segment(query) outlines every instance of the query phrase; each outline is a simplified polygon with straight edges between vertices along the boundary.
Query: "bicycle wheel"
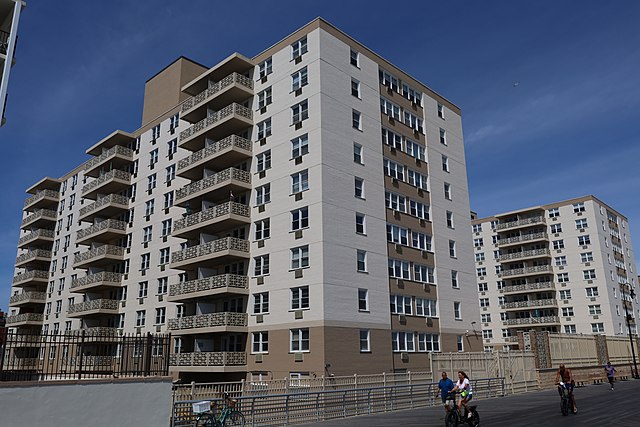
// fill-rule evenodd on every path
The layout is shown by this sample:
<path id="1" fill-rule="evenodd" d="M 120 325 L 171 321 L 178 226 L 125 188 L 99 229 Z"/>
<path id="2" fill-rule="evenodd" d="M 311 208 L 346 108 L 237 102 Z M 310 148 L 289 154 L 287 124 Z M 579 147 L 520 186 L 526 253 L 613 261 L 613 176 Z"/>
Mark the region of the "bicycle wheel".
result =
<path id="1" fill-rule="evenodd" d="M 218 423 L 217 422 L 211 414 L 210 414 L 205 413 L 198 416 L 195 426 L 198 427 L 216 427 Z"/>
<path id="2" fill-rule="evenodd" d="M 238 427 L 242 427 L 246 424 L 245 423 L 244 415 L 239 411 L 234 410 L 230 412 L 228 416 L 224 419 L 223 424 L 224 427 L 231 426 Z"/>
<path id="3" fill-rule="evenodd" d="M 469 424 L 474 427 L 479 427 L 480 425 L 480 419 L 479 414 L 475 411 L 474 411 L 470 422 Z"/>
<path id="4" fill-rule="evenodd" d="M 448 427 L 457 427 L 458 425 L 458 418 L 455 411 L 451 410 L 447 415 L 445 418 L 445 425 Z"/>
<path id="5" fill-rule="evenodd" d="M 561 401 L 561 412 L 563 416 L 567 416 L 569 412 L 570 400 L 568 397 L 563 397 Z"/>

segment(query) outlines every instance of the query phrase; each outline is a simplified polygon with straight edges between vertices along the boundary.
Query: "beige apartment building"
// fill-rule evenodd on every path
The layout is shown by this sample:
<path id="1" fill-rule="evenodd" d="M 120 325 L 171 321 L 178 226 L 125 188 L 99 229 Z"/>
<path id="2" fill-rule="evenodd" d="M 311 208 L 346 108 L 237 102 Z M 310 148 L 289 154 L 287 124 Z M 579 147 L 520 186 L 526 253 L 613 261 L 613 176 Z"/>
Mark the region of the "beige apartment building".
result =
<path id="1" fill-rule="evenodd" d="M 636 334 L 636 317 L 640 314 L 637 296 L 631 297 L 631 291 L 636 289 L 637 273 L 627 218 L 595 197 L 588 196 L 515 211 L 471 221 L 475 252 L 476 274 L 484 344 L 485 350 L 517 348 L 517 332 L 535 330 L 572 334 L 596 334 L 628 336 L 627 313 L 630 317 L 631 334 Z"/>
<path id="2" fill-rule="evenodd" d="M 209 68 L 182 57 L 146 82 L 142 127 L 132 132 L 116 131 L 86 150 L 93 157 L 60 179 L 44 178 L 28 190 L 7 326 L 22 330 L 83 330 L 102 334 L 168 332 L 173 335 L 171 369 L 180 378 L 210 381 L 414 371 L 427 369 L 429 352 L 469 351 L 482 349 L 471 240 L 468 193 L 460 108 L 323 20 L 318 18 L 253 58 L 235 53 Z"/>
<path id="3" fill-rule="evenodd" d="M 17 34 L 19 21 L 22 10 L 27 4 L 21 0 L 0 0 L 0 127 L 5 123 L 4 113 L 5 111 L 8 89 L 8 82 L 11 69 L 15 62 L 15 51 L 17 39 Z"/>

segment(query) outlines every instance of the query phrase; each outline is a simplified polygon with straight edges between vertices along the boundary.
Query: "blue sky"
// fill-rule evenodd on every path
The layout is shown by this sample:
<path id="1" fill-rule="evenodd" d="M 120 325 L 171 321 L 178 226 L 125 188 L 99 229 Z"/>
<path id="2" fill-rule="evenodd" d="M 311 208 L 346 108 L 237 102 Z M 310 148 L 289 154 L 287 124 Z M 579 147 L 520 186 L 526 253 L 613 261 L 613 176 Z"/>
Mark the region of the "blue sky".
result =
<path id="1" fill-rule="evenodd" d="M 251 57 L 319 15 L 462 107 L 472 208 L 481 216 L 593 193 L 629 218 L 637 256 L 640 252 L 640 147 L 637 128 L 640 123 L 640 1 L 593 1 L 539 0 L 534 2 L 453 0 L 445 1 L 267 1 L 229 2 L 200 0 L 182 1 L 125 1 L 91 2 L 74 0 L 59 2 L 30 0 L 21 20 L 16 65 L 12 70 L 6 125 L 0 129 L 3 151 L 0 178 L 5 185 L 0 220 L 0 307 L 6 311 L 25 189 L 45 175 L 59 177 L 88 158 L 83 151 L 115 129 L 134 130 L 140 126 L 144 81 L 182 54 L 210 66 L 235 51 Z"/>

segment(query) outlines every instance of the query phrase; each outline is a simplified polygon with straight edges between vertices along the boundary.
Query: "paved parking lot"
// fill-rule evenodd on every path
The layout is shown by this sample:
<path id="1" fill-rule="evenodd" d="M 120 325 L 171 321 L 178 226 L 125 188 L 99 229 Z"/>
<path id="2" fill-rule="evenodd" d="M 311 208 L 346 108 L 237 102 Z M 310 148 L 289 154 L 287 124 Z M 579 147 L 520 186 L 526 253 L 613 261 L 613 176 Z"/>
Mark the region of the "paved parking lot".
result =
<path id="1" fill-rule="evenodd" d="M 616 383 L 615 391 L 610 391 L 608 384 L 594 385 L 576 389 L 576 395 L 578 414 L 562 417 L 560 410 L 559 397 L 555 389 L 533 392 L 500 398 L 481 400 L 475 402 L 481 418 L 481 426 L 560 426 L 564 427 L 579 426 L 614 426 L 621 427 L 632 426 L 636 427 L 640 425 L 640 414 L 637 409 L 636 397 L 640 388 L 640 379 Z M 309 424 L 304 425 L 308 427 L 350 427 L 354 426 L 385 427 L 392 425 L 407 427 L 444 426 L 444 409 L 433 407 L 414 410 L 401 411 Z"/>

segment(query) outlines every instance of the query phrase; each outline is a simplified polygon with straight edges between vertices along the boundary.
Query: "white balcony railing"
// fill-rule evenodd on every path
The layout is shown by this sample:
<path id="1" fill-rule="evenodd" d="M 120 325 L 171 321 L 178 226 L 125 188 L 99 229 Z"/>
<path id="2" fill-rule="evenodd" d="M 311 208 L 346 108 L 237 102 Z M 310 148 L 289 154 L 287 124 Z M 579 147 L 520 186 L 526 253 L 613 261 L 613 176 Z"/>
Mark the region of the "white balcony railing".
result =
<path id="1" fill-rule="evenodd" d="M 193 135 L 211 126 L 229 116 L 235 114 L 250 120 L 252 119 L 252 110 L 236 103 L 233 103 L 210 115 L 204 119 L 196 123 L 180 133 L 180 141 L 184 141 Z"/>
<path id="2" fill-rule="evenodd" d="M 194 107 L 204 101 L 214 97 L 223 89 L 235 83 L 245 86 L 248 90 L 253 90 L 253 81 L 249 78 L 235 72 L 234 72 L 209 87 L 204 91 L 184 101 L 181 107 L 181 112 L 183 115 L 189 112 Z"/>
<path id="3" fill-rule="evenodd" d="M 250 241 L 231 237 L 228 237 L 212 241 L 205 244 L 190 247 L 181 251 L 173 252 L 171 256 L 171 262 L 176 263 L 225 251 L 230 250 L 248 253 L 249 251 L 249 242 Z"/>
<path id="4" fill-rule="evenodd" d="M 217 313 L 201 314 L 199 315 L 189 316 L 173 319 L 169 319 L 168 326 L 169 330 L 179 330 L 199 328 L 204 328 L 230 326 L 244 327 L 247 326 L 247 313 L 223 312 L 219 312 Z"/>
<path id="5" fill-rule="evenodd" d="M 539 249 L 522 251 L 518 252 L 509 253 L 500 255 L 499 260 L 501 262 L 524 258 L 535 257 L 539 257 L 550 256 L 550 250 L 546 248 L 542 249 Z"/>
<path id="6" fill-rule="evenodd" d="M 500 274 L 501 277 L 510 277 L 514 276 L 532 274 L 550 272 L 552 271 L 552 267 L 549 265 L 539 265 L 541 266 L 536 266 L 521 268 L 512 269 L 506 270 L 502 270 Z"/>
<path id="7" fill-rule="evenodd" d="M 206 366 L 241 366 L 246 365 L 246 359 L 247 357 L 245 352 L 193 352 L 191 353 L 179 353 L 170 355 L 169 364 L 172 366 L 191 366 L 195 367 Z"/>
<path id="8" fill-rule="evenodd" d="M 204 148 L 179 161 L 177 167 L 178 171 L 185 169 L 194 164 L 204 159 L 210 158 L 214 158 L 222 151 L 230 147 L 236 147 L 249 152 L 252 152 L 252 142 L 249 140 L 236 135 L 231 135 Z"/>
<path id="9" fill-rule="evenodd" d="M 174 234 L 182 229 L 197 225 L 226 215 L 233 214 L 249 219 L 250 213 L 250 209 L 247 205 L 234 202 L 226 202 L 194 214 L 189 215 L 175 222 L 173 229 Z"/>
<path id="10" fill-rule="evenodd" d="M 229 168 L 209 176 L 203 179 L 187 185 L 176 191 L 176 201 L 179 201 L 192 195 L 230 181 L 234 180 L 249 184 L 251 183 L 251 176 L 249 172 L 234 168 Z"/>
<path id="11" fill-rule="evenodd" d="M 533 217 L 525 218 L 515 221 L 499 223 L 496 226 L 496 230 L 502 230 L 510 228 L 518 227 L 536 224 L 546 221 L 545 220 L 544 216 L 535 216 Z"/>
<path id="12" fill-rule="evenodd" d="M 248 280 L 247 276 L 243 276 L 230 274 L 223 274 L 195 280 L 187 281 L 182 283 L 174 284 L 170 286 L 169 296 L 177 296 L 186 295 L 197 292 L 204 292 L 216 289 L 230 287 L 228 288 L 247 289 L 248 287 Z"/>

